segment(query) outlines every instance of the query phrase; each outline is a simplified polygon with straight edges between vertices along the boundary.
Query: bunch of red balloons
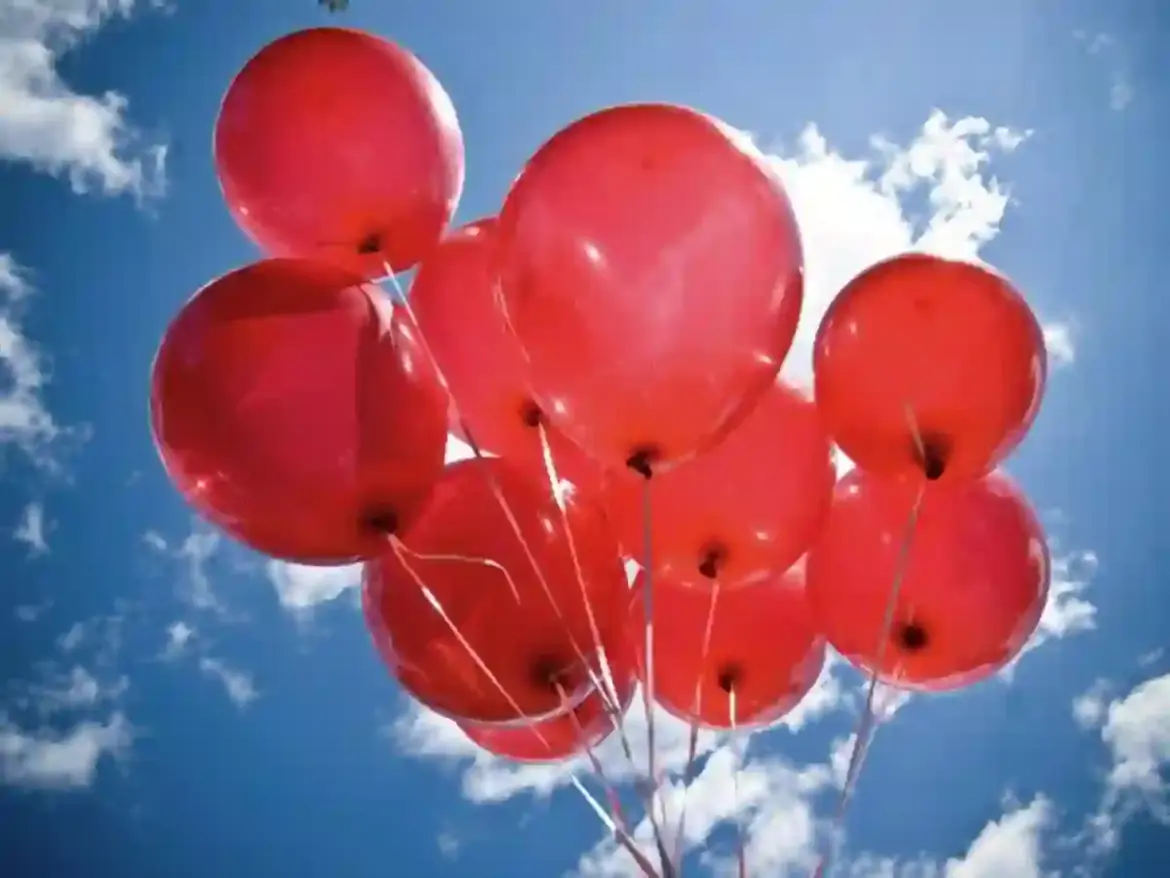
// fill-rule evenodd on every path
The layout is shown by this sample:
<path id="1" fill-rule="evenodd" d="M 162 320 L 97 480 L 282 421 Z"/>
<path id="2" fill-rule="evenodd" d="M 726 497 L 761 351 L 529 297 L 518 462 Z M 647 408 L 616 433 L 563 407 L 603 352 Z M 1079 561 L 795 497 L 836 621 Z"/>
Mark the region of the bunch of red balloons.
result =
<path id="1" fill-rule="evenodd" d="M 152 369 L 153 433 L 170 479 L 199 514 L 248 546 L 274 557 L 317 566 L 364 562 L 364 615 L 382 658 L 409 694 L 458 722 L 481 747 L 519 759 L 564 759 L 610 734 L 650 667 L 656 701 L 687 721 L 719 728 L 775 722 L 816 682 L 828 643 L 856 665 L 898 686 L 939 691 L 982 679 L 1015 656 L 1038 623 L 1049 583 L 1047 544 L 1025 496 L 994 468 L 1026 435 L 1043 394 L 1046 366 L 1041 327 L 1007 279 L 986 267 L 922 254 L 903 254 L 869 268 L 840 291 L 817 332 L 812 396 L 778 379 L 801 315 L 803 260 L 798 223 L 777 172 L 743 135 L 700 111 L 657 103 L 609 107 L 558 131 L 524 165 L 496 216 L 450 230 L 464 181 L 463 139 L 450 97 L 419 59 L 390 41 L 354 30 L 321 27 L 280 37 L 250 60 L 229 87 L 215 130 L 215 166 L 232 217 L 268 256 L 212 281 L 186 303 L 168 329 Z M 408 298 L 390 296 L 373 282 L 418 266 Z M 476 448 L 474 459 L 444 463 L 450 432 Z M 857 466 L 838 481 L 834 445 Z M 631 583 L 622 565 L 629 557 L 643 566 Z M 652 656 L 642 633 L 653 622 Z"/>

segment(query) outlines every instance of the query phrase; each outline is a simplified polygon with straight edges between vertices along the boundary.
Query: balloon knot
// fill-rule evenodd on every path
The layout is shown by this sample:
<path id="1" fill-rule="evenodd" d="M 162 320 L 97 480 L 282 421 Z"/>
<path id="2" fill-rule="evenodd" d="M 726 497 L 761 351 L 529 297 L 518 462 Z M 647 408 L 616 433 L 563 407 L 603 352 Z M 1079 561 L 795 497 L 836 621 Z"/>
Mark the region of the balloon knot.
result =
<path id="1" fill-rule="evenodd" d="M 651 445 L 637 446 L 626 460 L 626 467 L 648 480 L 652 478 L 654 464 L 661 456 L 658 447 Z"/>
<path id="2" fill-rule="evenodd" d="M 899 626 L 895 636 L 898 646 L 905 653 L 916 653 L 928 646 L 929 636 L 926 628 L 917 622 L 909 622 Z"/>
<path id="3" fill-rule="evenodd" d="M 723 545 L 716 543 L 707 547 L 702 554 L 698 569 L 699 573 L 704 577 L 711 580 L 717 579 L 720 571 L 726 562 L 727 552 Z"/>
<path id="4" fill-rule="evenodd" d="M 383 250 L 382 237 L 380 233 L 372 233 L 364 238 L 358 243 L 357 252 L 362 255 L 371 255 L 379 252 Z"/>
<path id="5" fill-rule="evenodd" d="M 386 535 L 393 535 L 397 533 L 400 525 L 398 515 L 392 510 L 383 509 L 371 512 L 366 515 L 363 522 L 365 527 Z"/>
<path id="6" fill-rule="evenodd" d="M 736 665 L 729 665 L 721 669 L 717 677 L 717 685 L 724 692 L 729 694 L 735 689 L 741 678 L 741 669 Z"/>
<path id="7" fill-rule="evenodd" d="M 929 481 L 937 481 L 944 475 L 950 451 L 950 443 L 946 437 L 937 435 L 923 435 L 921 439 L 921 449 L 916 447 L 915 452 L 925 477 Z"/>
<path id="8" fill-rule="evenodd" d="M 542 425 L 545 419 L 543 412 L 539 406 L 533 401 L 529 399 L 523 402 L 520 409 L 520 417 L 525 426 L 532 428 L 536 428 Z"/>

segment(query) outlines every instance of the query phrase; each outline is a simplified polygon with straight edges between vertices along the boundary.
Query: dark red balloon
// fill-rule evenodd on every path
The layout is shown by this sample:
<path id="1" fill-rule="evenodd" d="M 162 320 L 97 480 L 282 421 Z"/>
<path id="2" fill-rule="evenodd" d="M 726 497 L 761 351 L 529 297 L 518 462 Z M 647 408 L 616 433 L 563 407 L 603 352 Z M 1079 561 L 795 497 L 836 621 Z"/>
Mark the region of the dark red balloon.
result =
<path id="1" fill-rule="evenodd" d="M 340 564 L 375 555 L 385 547 L 387 533 L 410 523 L 442 472 L 446 437 L 446 397 L 416 338 L 414 326 L 378 288 L 341 269 L 303 259 L 266 260 L 232 271 L 201 289 L 182 309 L 167 330 L 153 365 L 151 414 L 154 437 L 167 472 L 183 496 L 200 513 L 234 537 L 269 555 L 305 563 Z"/>
<path id="2" fill-rule="evenodd" d="M 378 648 L 404 688 L 425 705 L 456 720 L 485 723 L 547 718 L 563 710 L 562 692 L 581 698 L 601 670 L 587 608 L 591 606 L 602 644 L 610 654 L 623 648 L 630 592 L 609 523 L 600 507 L 576 495 L 567 501 L 568 531 L 550 490 L 498 458 L 470 459 L 450 466 L 435 489 L 426 510 L 403 538 L 409 550 L 405 560 L 436 598 L 451 624 L 434 608 L 397 554 L 391 550 L 367 565 L 363 592 L 367 622 Z M 493 484 L 503 496 L 548 585 L 547 594 L 493 491 Z M 588 605 L 578 580 L 568 538 L 570 533 L 582 573 Z"/>
<path id="3" fill-rule="evenodd" d="M 821 425 L 815 404 L 809 397 L 777 380 L 739 427 L 715 448 L 651 480 L 652 528 L 652 556 L 657 575 L 680 582 L 701 582 L 716 579 L 724 586 L 756 581 L 792 566 L 819 533 L 830 504 L 835 479 L 832 446 Z M 608 481 L 607 505 L 625 551 L 637 559 L 644 555 L 644 480 L 631 473 L 614 473 Z"/>
<path id="4" fill-rule="evenodd" d="M 807 579 L 810 599 L 830 643 L 854 664 L 904 688 L 931 690 L 955 689 L 991 675 L 1018 655 L 1037 626 L 1049 592 L 1050 555 L 1040 524 L 1021 491 L 1000 472 L 972 482 L 933 485 L 927 489 L 909 550 L 908 561 L 883 654 L 883 624 L 901 548 L 918 488 L 911 479 L 889 480 L 854 470 L 839 483 L 826 528 L 807 558 Z"/>
<path id="5" fill-rule="evenodd" d="M 682 107 L 647 104 L 615 107 L 585 117 L 555 135 L 530 160 L 508 194 L 500 216 L 502 297 L 512 326 L 529 357 L 534 391 L 549 420 L 581 447 L 609 465 L 657 470 L 691 456 L 720 439 L 770 385 L 791 345 L 802 300 L 802 254 L 796 221 L 780 180 L 743 136 L 708 116 Z"/>
<path id="6" fill-rule="evenodd" d="M 592 690 L 575 708 L 545 720 L 514 727 L 494 725 L 461 724 L 461 728 L 470 740 L 491 753 L 521 762 L 553 762 L 570 758 L 598 745 L 616 729 L 620 716 L 610 708 L 610 699 Z M 628 673 L 615 680 L 619 700 L 618 705 L 622 714 L 629 708 L 636 686 L 636 678 Z"/>
<path id="7" fill-rule="evenodd" d="M 708 653 L 703 652 L 713 589 L 698 589 L 662 577 L 653 580 L 654 656 L 654 695 L 659 704 L 678 717 L 717 729 L 774 724 L 799 703 L 816 682 L 825 661 L 825 642 L 814 621 L 799 569 L 794 569 L 762 582 L 730 590 L 718 589 Z M 645 626 L 644 605 L 640 600 L 633 605 L 634 639 L 641 668 L 645 642 L 637 631 Z M 731 717 L 731 691 L 735 692 L 735 717 Z M 640 589 L 645 582 L 641 573 L 634 588 Z"/>
<path id="8" fill-rule="evenodd" d="M 594 489 L 601 479 L 601 467 L 550 426 L 530 392 L 526 359 L 497 302 L 497 222 L 492 218 L 465 226 L 451 233 L 420 265 L 410 289 L 410 304 L 421 331 L 447 381 L 461 416 L 480 448 L 531 471 L 540 480 L 548 479 L 540 431 L 545 428 L 558 476 L 582 488 Z M 463 439 L 461 428 L 453 431 Z"/>
<path id="9" fill-rule="evenodd" d="M 1006 278 L 985 267 L 923 254 L 905 254 L 873 266 L 851 281 L 831 304 L 818 331 L 814 352 L 816 399 L 829 432 L 847 456 L 861 468 L 887 475 L 924 472 L 931 479 L 963 480 L 983 476 L 1018 445 L 1033 422 L 1043 395 L 1047 371 L 1042 329 L 1029 307 Z"/>
<path id="10" fill-rule="evenodd" d="M 245 65 L 226 92 L 216 125 L 214 143 L 216 170 L 229 208 L 238 225 L 270 255 L 324 258 L 372 279 L 410 267 L 436 244 L 455 211 L 464 181 L 464 146 L 452 101 L 429 70 L 412 53 L 380 37 L 347 28 L 315 28 L 288 34 L 267 45 Z"/>

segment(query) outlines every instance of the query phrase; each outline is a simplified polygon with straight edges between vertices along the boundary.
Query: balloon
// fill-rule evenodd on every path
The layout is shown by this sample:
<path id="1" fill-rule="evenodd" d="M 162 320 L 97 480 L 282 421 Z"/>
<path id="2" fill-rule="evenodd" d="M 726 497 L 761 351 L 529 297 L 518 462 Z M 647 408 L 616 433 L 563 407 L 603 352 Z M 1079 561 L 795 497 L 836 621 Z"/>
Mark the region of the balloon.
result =
<path id="1" fill-rule="evenodd" d="M 617 726 L 617 718 L 610 708 L 609 701 L 594 689 L 576 707 L 548 719 L 524 726 L 513 727 L 464 723 L 461 728 L 468 738 L 484 750 L 516 761 L 537 763 L 558 761 L 572 757 L 601 743 Z M 624 714 L 631 703 L 635 688 L 635 677 L 629 673 L 614 681 L 618 691 L 620 711 Z"/>
<path id="2" fill-rule="evenodd" d="M 364 612 L 376 645 L 403 687 L 427 707 L 460 721 L 496 723 L 547 718 L 564 710 L 562 692 L 572 696 L 574 705 L 601 671 L 587 607 L 591 609 L 606 653 L 620 649 L 630 594 L 614 537 L 601 507 L 572 494 L 566 501 L 568 529 L 548 487 L 535 482 L 497 457 L 465 460 L 447 468 L 423 514 L 403 537 L 405 562 L 392 548 L 365 567 Z M 502 496 L 548 585 L 547 594 L 493 490 Z M 451 624 L 432 605 L 412 575 L 412 569 L 432 593 Z M 585 587 L 586 604 L 569 543 L 570 536 Z"/>
<path id="3" fill-rule="evenodd" d="M 417 340 L 413 326 L 382 291 L 343 269 L 306 260 L 274 258 L 237 269 L 202 288 L 187 302 L 168 328 L 153 365 L 151 407 L 152 430 L 164 467 L 181 494 L 198 512 L 236 538 L 269 555 L 303 563 L 340 564 L 375 555 L 385 546 L 386 535 L 406 526 L 421 507 L 442 471 L 446 437 L 446 397 Z"/>
<path id="4" fill-rule="evenodd" d="M 644 475 L 691 456 L 720 439 L 771 384 L 793 340 L 802 298 L 802 255 L 796 220 L 779 179 L 745 137 L 706 115 L 681 107 L 645 104 L 609 108 L 574 122 L 542 146 L 515 181 L 500 214 L 502 298 L 508 318 L 529 359 L 534 393 L 544 413 L 574 442 L 609 465 L 627 465 Z"/>
<path id="5" fill-rule="evenodd" d="M 700 582 L 717 579 L 724 587 L 754 581 L 788 568 L 805 552 L 821 528 L 830 504 L 835 478 L 832 448 L 811 399 L 777 380 L 742 423 L 716 448 L 651 480 L 652 554 L 656 575 L 680 582 Z M 637 558 L 644 553 L 643 495 L 646 485 L 633 474 L 615 473 L 610 479 L 606 495 L 610 514 L 626 552 Z"/>
<path id="6" fill-rule="evenodd" d="M 1041 527 L 1023 495 L 1007 477 L 997 472 L 974 482 L 935 485 L 927 488 L 909 549 L 907 565 L 894 611 L 892 628 L 878 666 L 888 602 L 918 486 L 908 479 L 888 480 L 855 470 L 839 482 L 826 528 L 809 555 L 807 567 L 809 597 L 830 643 L 854 664 L 906 689 L 952 690 L 990 676 L 1017 656 L 1037 626 L 1047 597 L 1050 573 L 1048 548 Z"/>
<path id="7" fill-rule="evenodd" d="M 215 168 L 230 211 L 241 229 L 270 255 L 315 257 L 329 260 L 372 279 L 408 269 L 436 244 L 456 209 L 464 181 L 464 147 L 452 101 L 429 70 L 408 51 L 380 37 L 347 28 L 313 28 L 288 34 L 267 45 L 244 66 L 225 94 L 214 133 Z"/>
<path id="8" fill-rule="evenodd" d="M 816 399 L 829 432 L 847 456 L 861 468 L 888 475 L 916 472 L 933 479 L 964 480 L 978 477 L 990 470 L 1017 446 L 1031 425 L 1039 408 L 1047 375 L 1042 329 L 1021 296 L 1005 278 L 984 267 L 923 254 L 905 254 L 873 266 L 851 281 L 832 303 L 818 331 L 814 349 Z"/>
<path id="9" fill-rule="evenodd" d="M 543 424 L 559 477 L 586 489 L 601 481 L 601 468 L 551 427 L 530 394 L 525 357 L 497 303 L 496 249 L 498 236 L 496 220 L 488 218 L 453 231 L 419 267 L 410 290 L 410 304 L 422 334 L 445 377 L 464 423 L 481 449 L 532 471 L 540 481 L 548 480 L 540 431 Z M 452 431 L 466 439 L 459 425 Z"/>
<path id="10" fill-rule="evenodd" d="M 654 657 L 654 698 L 669 712 L 687 721 L 715 728 L 769 725 L 779 720 L 811 690 L 825 662 L 825 641 L 815 625 L 799 569 L 791 569 L 768 580 L 730 590 L 718 589 L 707 655 L 703 650 L 714 590 L 700 590 L 667 578 L 653 579 Z M 644 641 L 636 632 L 645 626 L 644 604 L 638 600 L 632 610 L 639 667 L 643 669 Z M 735 717 L 731 712 L 730 692 L 735 691 Z M 644 574 L 640 573 L 636 589 L 645 585 Z"/>

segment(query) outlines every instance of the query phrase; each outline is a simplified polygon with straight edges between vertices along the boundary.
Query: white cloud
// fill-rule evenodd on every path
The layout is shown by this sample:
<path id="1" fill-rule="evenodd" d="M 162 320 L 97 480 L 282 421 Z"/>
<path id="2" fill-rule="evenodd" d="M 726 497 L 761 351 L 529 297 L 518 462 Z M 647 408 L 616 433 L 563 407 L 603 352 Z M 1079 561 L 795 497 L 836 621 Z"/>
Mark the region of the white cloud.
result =
<path id="1" fill-rule="evenodd" d="M 1082 30 L 1078 30 L 1072 35 L 1082 46 L 1086 54 L 1098 60 L 1108 72 L 1109 82 L 1108 104 L 1111 110 L 1122 111 L 1131 103 L 1134 97 L 1134 91 L 1128 70 L 1128 65 L 1123 49 L 1112 35 L 1104 33 L 1090 34 Z"/>
<path id="2" fill-rule="evenodd" d="M 1170 673 L 1141 683 L 1123 698 L 1109 704 L 1101 734 L 1111 753 L 1113 764 L 1109 777 L 1109 787 L 1119 792 L 1137 792 L 1155 799 L 1166 796 L 1167 788 L 1162 773 L 1170 763 Z"/>
<path id="3" fill-rule="evenodd" d="M 360 586 L 362 568 L 360 564 L 332 567 L 310 566 L 275 560 L 269 560 L 265 566 L 266 575 L 276 590 L 281 605 L 289 611 L 301 613 L 309 612 L 320 603 L 332 601 Z"/>
<path id="4" fill-rule="evenodd" d="M 179 620 L 168 626 L 166 630 L 167 636 L 167 642 L 162 654 L 163 660 L 174 660 L 185 654 L 196 632 L 190 625 L 183 621 Z"/>
<path id="5" fill-rule="evenodd" d="M 1114 699 L 1102 708 L 1095 704 L 1093 718 L 1110 756 L 1110 766 L 1099 806 L 1087 820 L 1080 840 L 1092 857 L 1106 857 L 1118 848 L 1124 828 L 1137 814 L 1146 813 L 1164 826 L 1170 826 L 1170 780 L 1166 777 L 1170 767 L 1170 673 L 1141 682 L 1124 696 Z"/>
<path id="6" fill-rule="evenodd" d="M 23 730 L 0 714 L 0 781 L 8 785 L 51 790 L 65 790 L 89 787 L 93 782 L 100 763 L 105 756 L 121 757 L 128 751 L 133 739 L 132 729 L 122 713 L 113 713 L 106 722 L 81 721 L 62 734 L 50 729 Z"/>
<path id="7" fill-rule="evenodd" d="M 1076 329 L 1071 322 L 1058 321 L 1044 325 L 1044 340 L 1048 355 L 1049 370 L 1055 371 L 1074 364 L 1076 357 Z"/>
<path id="8" fill-rule="evenodd" d="M 30 687 L 30 693 L 42 713 L 54 713 L 60 711 L 76 711 L 95 707 L 102 703 L 120 698 L 128 688 L 129 680 L 123 675 L 108 683 L 102 682 L 88 670 L 80 666 L 74 666 L 69 672 L 48 683 L 36 684 Z"/>
<path id="9" fill-rule="evenodd" d="M 33 342 L 23 334 L 21 320 L 24 304 L 33 293 L 24 271 L 9 253 L 0 253 L 0 446 L 12 444 L 24 451 L 34 462 L 50 466 L 54 463 L 50 453 L 51 443 L 60 436 L 61 430 L 47 408 L 42 395 L 48 380 L 47 368 L 43 357 Z M 3 51 L 0 40 L 0 58 Z"/>
<path id="10" fill-rule="evenodd" d="M 1077 634 L 1095 630 L 1097 607 L 1083 595 L 1093 583 L 1098 567 L 1098 560 L 1094 551 L 1080 550 L 1062 554 L 1052 545 L 1051 582 L 1047 601 L 1037 629 L 1020 654 L 1001 672 L 1001 676 L 1011 679 L 1018 664 L 1028 654 L 1043 644 Z"/>
<path id="11" fill-rule="evenodd" d="M 805 384 L 811 379 L 812 345 L 818 325 L 834 296 L 850 279 L 875 262 L 909 250 L 925 251 L 962 259 L 976 259 L 981 248 L 996 237 L 1011 197 L 1008 188 L 985 170 L 993 160 L 1018 148 L 1031 133 L 993 125 L 981 117 L 953 119 L 935 110 L 910 144 L 902 148 L 884 138 L 873 138 L 870 155 L 849 158 L 833 149 L 815 125 L 806 126 L 794 149 L 775 156 L 773 162 L 786 185 L 800 222 L 805 251 L 805 300 L 796 340 L 784 367 L 787 377 Z M 930 215 L 917 221 L 914 205 L 924 197 Z"/>
<path id="12" fill-rule="evenodd" d="M 221 683 L 230 700 L 240 709 L 246 708 L 258 697 L 259 693 L 250 674 L 231 667 L 220 659 L 205 657 L 200 660 L 199 667 L 203 673 Z"/>
<path id="13" fill-rule="evenodd" d="M 197 522 L 194 530 L 175 548 L 157 531 L 147 531 L 143 536 L 143 541 L 152 551 L 178 562 L 184 573 L 180 586 L 181 596 L 197 609 L 223 613 L 227 610 L 214 591 L 207 565 L 221 546 L 222 536 Z"/>
<path id="14" fill-rule="evenodd" d="M 1108 708 L 1108 699 L 1111 687 L 1110 681 L 1098 680 L 1085 692 L 1077 696 L 1072 703 L 1072 712 L 1075 722 L 1081 729 L 1088 730 L 1099 728 L 1103 724 Z"/>
<path id="15" fill-rule="evenodd" d="M 1049 873 L 1042 869 L 1043 860 L 1042 833 L 1053 824 L 1054 815 L 1051 803 L 1045 797 L 1037 797 L 1027 806 L 1014 811 L 987 825 L 971 845 L 964 858 L 947 860 L 944 875 L 948 878 L 1043 878 Z"/>
<path id="16" fill-rule="evenodd" d="M 46 538 L 46 525 L 43 505 L 39 503 L 28 503 L 21 514 L 21 518 L 13 532 L 13 539 L 27 546 L 31 555 L 42 555 L 48 553 L 48 546 Z"/>
<path id="17" fill-rule="evenodd" d="M 61 78 L 58 65 L 63 55 L 74 49 L 113 16 L 128 17 L 138 4 L 134 0 L 11 0 L 0 5 L 0 158 L 27 163 L 38 170 L 65 178 L 77 193 L 97 190 L 107 194 L 129 193 L 139 197 L 161 193 L 164 187 L 165 146 L 147 143 L 127 118 L 128 98 L 115 92 L 93 95 L 80 94 Z"/>

